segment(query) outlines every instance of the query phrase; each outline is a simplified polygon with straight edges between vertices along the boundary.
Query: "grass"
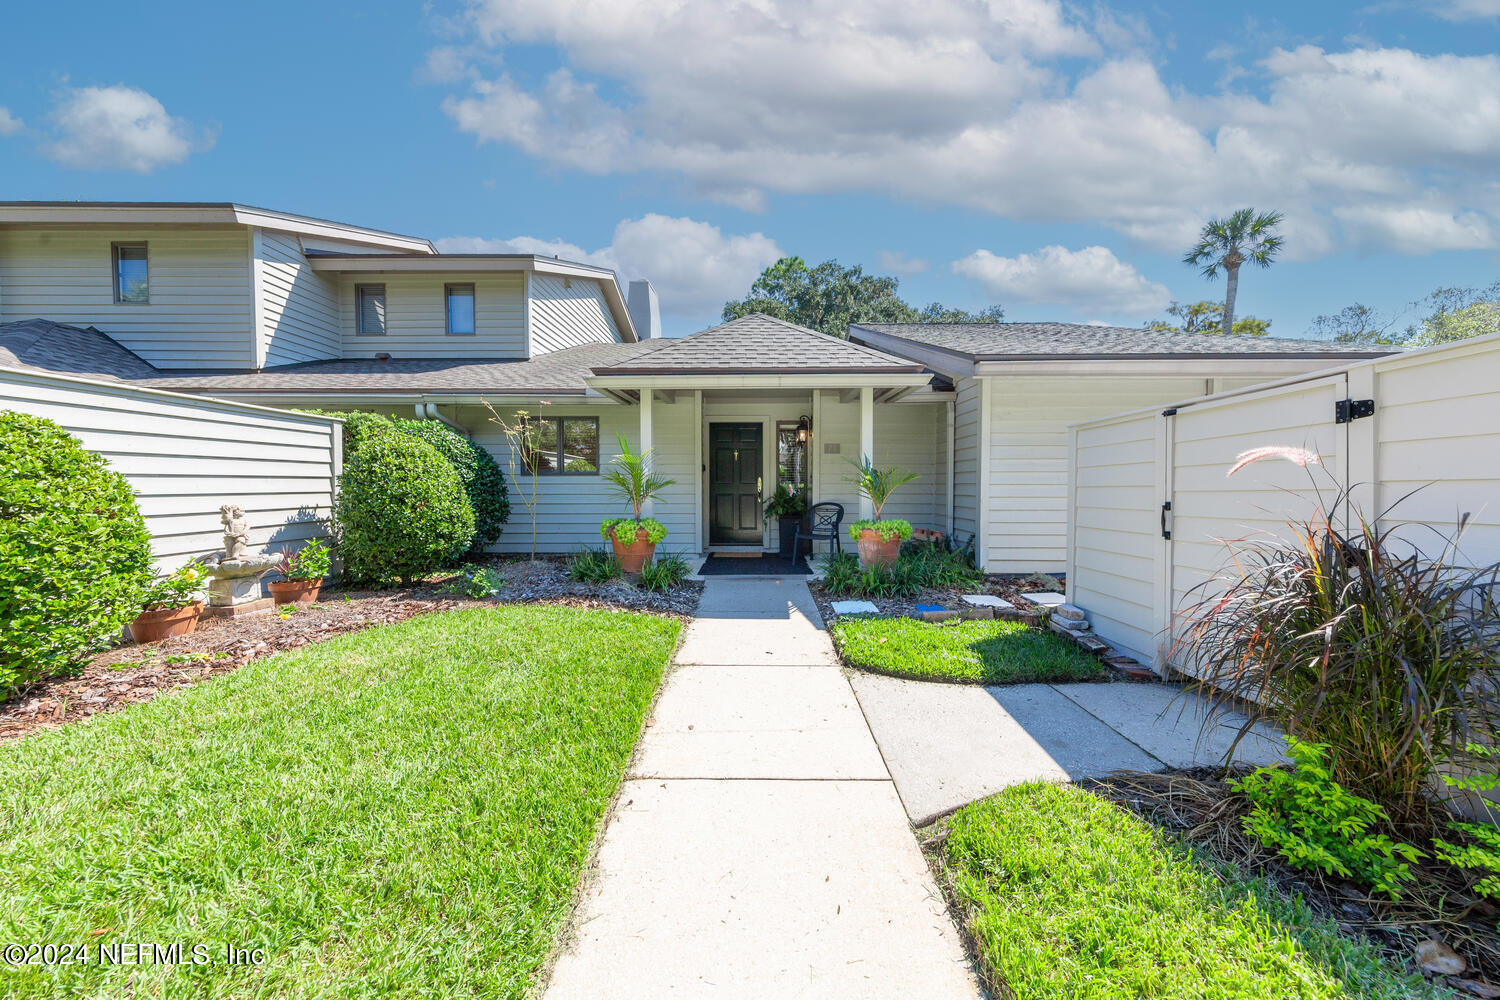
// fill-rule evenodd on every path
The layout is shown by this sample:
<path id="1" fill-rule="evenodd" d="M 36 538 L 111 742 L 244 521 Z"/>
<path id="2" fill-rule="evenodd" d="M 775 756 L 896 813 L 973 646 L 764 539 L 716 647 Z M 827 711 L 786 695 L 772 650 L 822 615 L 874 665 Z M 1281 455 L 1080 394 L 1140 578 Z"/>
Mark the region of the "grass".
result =
<path id="1" fill-rule="evenodd" d="M 832 624 L 831 633 L 846 662 L 854 667 L 913 679 L 984 684 L 1096 680 L 1105 670 L 1098 660 L 1065 639 L 1015 621 L 977 619 L 931 623 L 904 617 L 878 618 L 840 617 Z"/>
<path id="2" fill-rule="evenodd" d="M 524 996 L 548 954 L 677 637 L 678 622 L 644 615 L 551 607 L 501 607 L 426 616 L 253 662 L 232 673 L 130 709 L 0 748 L 0 941 L 107 944 L 126 942 L 205 944 L 216 958 L 226 944 L 266 949 L 259 967 L 76 966 L 1 970 L 10 997 L 70 995 L 371 997 Z"/>
<path id="3" fill-rule="evenodd" d="M 1372 944 L 1341 934 L 1336 925 L 1231 869 L 1216 867 L 1171 842 L 1127 809 L 1074 787 L 1031 782 L 961 809 L 953 818 L 942 849 L 944 866 L 982 964 L 997 991 L 1032 1000 L 1116 1000 L 1151 997 L 1215 1000 L 1270 997 L 1309 1000 L 1431 998 L 1451 996 L 1385 959 Z"/>

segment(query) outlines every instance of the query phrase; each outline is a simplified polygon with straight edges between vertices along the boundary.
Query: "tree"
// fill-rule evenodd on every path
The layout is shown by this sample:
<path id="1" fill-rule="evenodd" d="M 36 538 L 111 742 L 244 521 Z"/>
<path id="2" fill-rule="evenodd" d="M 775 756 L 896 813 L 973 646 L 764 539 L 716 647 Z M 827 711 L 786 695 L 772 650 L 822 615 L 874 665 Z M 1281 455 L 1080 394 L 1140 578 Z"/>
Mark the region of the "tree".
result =
<path id="1" fill-rule="evenodd" d="M 851 323 L 980 323 L 999 322 L 1004 312 L 996 305 L 977 313 L 948 308 L 935 301 L 919 311 L 898 296 L 899 278 L 868 274 L 858 265 L 846 267 L 831 259 L 811 268 L 799 257 L 784 257 L 765 269 L 752 285 L 746 298 L 725 303 L 723 318 L 726 322 L 753 313 L 763 313 L 839 337 L 845 337 Z"/>
<path id="2" fill-rule="evenodd" d="M 1165 311 L 1177 320 L 1160 319 L 1149 321 L 1144 327 L 1148 330 L 1159 332 L 1211 334 L 1221 334 L 1222 328 L 1223 304 L 1206 300 L 1187 305 L 1174 302 Z M 1230 333 L 1239 336 L 1261 337 L 1268 333 L 1271 321 L 1246 315 L 1233 323 Z"/>
<path id="3" fill-rule="evenodd" d="M 1422 347 L 1458 341 L 1500 332 L 1500 281 L 1483 288 L 1440 288 L 1414 303 L 1414 307 L 1432 309 L 1419 324 L 1407 328 L 1407 344 Z"/>
<path id="4" fill-rule="evenodd" d="M 1233 320 L 1240 268 L 1247 261 L 1263 268 L 1270 266 L 1283 245 L 1283 239 L 1274 231 L 1284 217 L 1279 212 L 1255 213 L 1251 207 L 1233 212 L 1227 219 L 1212 218 L 1204 226 L 1197 243 L 1182 259 L 1188 265 L 1201 267 L 1203 276 L 1213 281 L 1221 269 L 1226 273 L 1227 285 L 1221 325 L 1222 332 L 1227 336 L 1233 332 Z"/>
<path id="5" fill-rule="evenodd" d="M 1323 314 L 1315 317 L 1307 332 L 1315 339 L 1347 344 L 1376 344 L 1393 342 L 1390 332 L 1395 322 L 1395 317 L 1387 317 L 1360 303 L 1356 302 L 1334 314 Z"/>

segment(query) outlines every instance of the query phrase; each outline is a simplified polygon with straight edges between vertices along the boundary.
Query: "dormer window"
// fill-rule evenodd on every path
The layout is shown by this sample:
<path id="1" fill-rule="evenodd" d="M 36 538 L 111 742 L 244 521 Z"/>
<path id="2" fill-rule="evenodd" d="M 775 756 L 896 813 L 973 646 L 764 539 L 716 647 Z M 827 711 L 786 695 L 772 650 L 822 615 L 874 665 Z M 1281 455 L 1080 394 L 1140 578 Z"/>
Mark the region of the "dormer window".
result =
<path id="1" fill-rule="evenodd" d="M 357 285 L 355 289 L 356 299 L 357 335 L 386 335 L 386 290 L 384 285 Z"/>
<path id="2" fill-rule="evenodd" d="M 149 304 L 149 263 L 146 243 L 115 243 L 112 247 L 114 282 L 114 302 L 124 304 Z"/>
<path id="3" fill-rule="evenodd" d="M 445 289 L 447 324 L 446 332 L 450 335 L 471 335 L 475 333 L 475 286 L 471 284 L 446 284 Z"/>

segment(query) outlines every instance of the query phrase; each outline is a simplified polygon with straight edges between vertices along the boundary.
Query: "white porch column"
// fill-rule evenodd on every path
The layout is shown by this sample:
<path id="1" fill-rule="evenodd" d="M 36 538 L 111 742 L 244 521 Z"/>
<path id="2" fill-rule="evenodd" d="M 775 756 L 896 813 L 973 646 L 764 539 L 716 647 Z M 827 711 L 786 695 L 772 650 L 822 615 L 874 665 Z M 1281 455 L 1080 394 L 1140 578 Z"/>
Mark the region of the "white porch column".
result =
<path id="1" fill-rule="evenodd" d="M 640 409 L 639 450 L 643 455 L 653 448 L 653 390 L 649 388 L 643 388 L 640 392 L 639 411 Z M 654 507 L 653 501 L 648 500 L 642 507 L 642 516 L 652 516 Z M 654 455 L 650 461 L 654 467 Z"/>
<path id="2" fill-rule="evenodd" d="M 860 389 L 860 454 L 862 462 L 873 462 L 874 432 L 873 405 L 873 387 L 865 386 Z M 873 505 L 869 497 L 862 496 L 860 502 L 860 519 L 867 520 L 874 517 Z"/>

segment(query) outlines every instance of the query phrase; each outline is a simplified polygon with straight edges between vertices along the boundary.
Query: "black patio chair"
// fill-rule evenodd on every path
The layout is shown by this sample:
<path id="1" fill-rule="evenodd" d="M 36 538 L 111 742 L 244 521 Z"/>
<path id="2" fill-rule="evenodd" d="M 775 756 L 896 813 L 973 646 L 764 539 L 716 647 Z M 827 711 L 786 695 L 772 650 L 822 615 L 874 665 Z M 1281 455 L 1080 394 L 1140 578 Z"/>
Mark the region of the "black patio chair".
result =
<path id="1" fill-rule="evenodd" d="M 830 541 L 831 547 L 842 553 L 840 526 L 844 515 L 844 509 L 841 504 L 834 502 L 825 502 L 812 505 L 809 509 L 806 526 L 800 523 L 794 536 L 793 559 L 801 558 L 800 540 L 804 537 L 809 538 L 810 542 L 821 539 Z"/>

